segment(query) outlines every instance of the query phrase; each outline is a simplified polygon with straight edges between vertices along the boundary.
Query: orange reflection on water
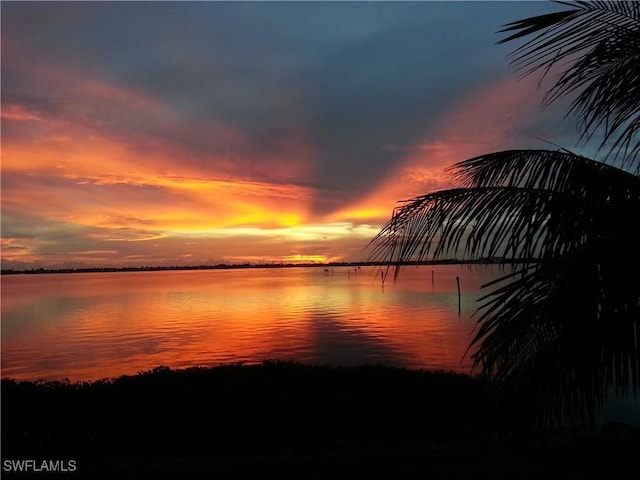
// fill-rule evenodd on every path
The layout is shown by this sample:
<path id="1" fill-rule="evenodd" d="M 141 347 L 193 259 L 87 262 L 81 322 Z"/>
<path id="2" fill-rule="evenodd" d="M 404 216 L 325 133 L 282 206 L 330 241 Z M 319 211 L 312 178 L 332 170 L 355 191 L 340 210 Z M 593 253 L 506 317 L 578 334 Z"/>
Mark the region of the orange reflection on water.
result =
<path id="1" fill-rule="evenodd" d="M 459 363 L 469 341 L 473 322 L 468 318 L 475 307 L 464 294 L 463 313 L 458 317 L 454 275 L 439 270 L 432 286 L 428 270 L 408 271 L 396 285 L 381 286 L 374 269 L 321 268 L 283 268 L 6 276 L 3 280 L 2 327 L 2 375 L 18 378 L 69 378 L 73 380 L 89 380 L 135 373 L 162 365 L 174 368 L 240 362 L 254 363 L 269 359 L 295 360 L 307 363 L 344 365 L 377 364 L 469 371 L 470 361 Z M 470 292 L 475 281 L 469 271 L 463 283 Z"/>

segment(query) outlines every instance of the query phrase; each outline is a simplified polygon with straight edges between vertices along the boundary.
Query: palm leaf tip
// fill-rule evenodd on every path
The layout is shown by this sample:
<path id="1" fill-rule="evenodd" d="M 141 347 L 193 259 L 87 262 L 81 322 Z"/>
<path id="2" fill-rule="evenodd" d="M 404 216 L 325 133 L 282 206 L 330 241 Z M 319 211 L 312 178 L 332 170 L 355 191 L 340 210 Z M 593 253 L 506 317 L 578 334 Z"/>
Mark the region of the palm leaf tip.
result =
<path id="1" fill-rule="evenodd" d="M 500 40 L 496 43 L 501 44 L 514 40 L 525 37 L 544 29 L 549 28 L 563 21 L 567 18 L 575 14 L 579 10 L 571 10 L 569 11 L 557 12 L 546 14 L 512 22 L 507 24 L 500 30 L 496 33 L 504 33 L 516 31 L 516 33 L 514 33 L 508 37 Z"/>
<path id="2" fill-rule="evenodd" d="M 603 152 L 605 159 L 619 161 L 623 168 L 630 167 L 640 172 L 640 141 L 637 135 L 640 131 L 639 103 L 640 55 L 640 2 L 577 1 L 556 3 L 571 7 L 567 10 L 538 16 L 506 24 L 498 33 L 510 34 L 497 43 L 502 43 L 527 38 L 525 42 L 508 55 L 509 62 L 525 76 L 540 71 L 542 79 L 546 78 L 553 66 L 557 68 L 557 78 L 544 96 L 542 104 L 545 108 L 561 98 L 573 95 L 567 115 L 577 118 L 580 132 L 579 142 L 586 143 L 601 136 L 598 152 Z"/>

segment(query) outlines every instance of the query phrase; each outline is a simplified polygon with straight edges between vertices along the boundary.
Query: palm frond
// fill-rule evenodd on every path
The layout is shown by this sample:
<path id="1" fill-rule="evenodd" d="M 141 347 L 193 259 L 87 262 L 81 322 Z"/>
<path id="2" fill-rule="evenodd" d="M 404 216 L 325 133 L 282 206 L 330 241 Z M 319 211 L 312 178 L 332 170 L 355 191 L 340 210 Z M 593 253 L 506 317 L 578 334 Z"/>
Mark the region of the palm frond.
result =
<path id="1" fill-rule="evenodd" d="M 509 150 L 482 155 L 460 162 L 448 168 L 454 178 L 461 186 L 471 188 L 475 187 L 500 186 L 547 190 L 583 196 L 601 200 L 617 201 L 640 195 L 640 180 L 637 176 L 620 169 L 565 150 Z"/>
<path id="2" fill-rule="evenodd" d="M 509 232 L 529 232 L 530 243 L 520 250 L 531 251 L 537 238 L 535 231 L 539 230 L 545 216 L 542 207 L 547 204 L 545 192 L 537 192 L 501 187 L 486 187 L 471 189 L 455 189 L 422 196 L 409 200 L 395 210 L 391 219 L 370 244 L 372 260 L 401 265 L 412 262 L 442 258 L 446 255 L 462 255 L 467 259 L 496 256 L 500 253 L 516 252 L 526 238 L 521 239 Z M 520 214 L 524 210 L 531 212 L 532 218 Z M 495 218 L 502 218 L 502 223 Z"/>
<path id="3" fill-rule="evenodd" d="M 494 282 L 498 287 L 482 298 L 476 334 L 470 347 L 479 347 L 473 355 L 475 366 L 481 366 L 484 374 L 494 379 L 496 387 L 507 392 L 507 401 L 515 400 L 509 395 L 521 395 L 517 402 L 532 402 L 534 414 L 540 422 L 590 421 L 596 408 L 612 390 L 621 395 L 630 390 L 637 392 L 640 387 L 639 357 L 640 351 L 640 260 L 634 246 L 640 239 L 638 235 L 619 241 L 606 238 L 572 251 L 557 259 L 521 269 Z M 620 265 L 624 262 L 629 267 L 621 271 Z"/>
<path id="4" fill-rule="evenodd" d="M 464 261 L 500 257 L 515 264 L 517 271 L 485 287 L 494 289 L 481 299 L 475 335 L 469 347 L 474 363 L 501 393 L 499 399 L 530 405 L 530 416 L 543 424 L 573 421 L 588 422 L 612 389 L 620 392 L 640 388 L 639 346 L 640 340 L 640 255 L 636 247 L 640 242 L 640 178 L 623 170 L 565 151 L 513 150 L 479 156 L 456 164 L 451 169 L 462 187 L 420 196 L 403 202 L 370 245 L 373 259 L 395 266 L 395 277 L 403 266 L 416 261 L 437 259 L 449 255 Z"/>
<path id="5" fill-rule="evenodd" d="M 569 420 L 588 421 L 610 392 L 640 391 L 640 218 L 640 108 L 640 2 L 559 2 L 570 9 L 510 23 L 500 32 L 511 34 L 500 43 L 529 37 L 528 41 L 513 52 L 509 60 L 526 75 L 542 70 L 543 78 L 555 67 L 560 67 L 560 77 L 544 97 L 544 106 L 570 94 L 577 94 L 567 114 L 579 116 L 583 142 L 602 132 L 601 148 L 609 148 L 608 158 L 618 158 L 623 168 L 635 167 L 634 173 L 563 150 L 514 150 L 491 153 L 466 160 L 449 168 L 461 187 L 427 194 L 401 202 L 386 225 L 370 243 L 371 259 L 395 266 L 395 277 L 405 264 L 449 256 L 465 262 L 499 258 L 514 265 L 515 271 L 486 286 L 493 289 L 481 299 L 475 335 L 469 347 L 475 366 L 480 367 L 500 393 L 497 398 L 524 409 L 542 423 L 561 423 Z"/>
<path id="6" fill-rule="evenodd" d="M 404 264 L 439 259 L 448 255 L 461 260 L 477 260 L 498 257 L 521 263 L 557 257 L 589 241 L 596 239 L 604 232 L 611 234 L 631 231 L 640 221 L 637 214 L 629 218 L 629 212 L 640 212 L 640 178 L 619 169 L 566 152 L 536 151 L 504 151 L 478 157 L 453 165 L 454 173 L 464 187 L 420 196 L 406 201 L 396 208 L 391 219 L 370 243 L 372 260 L 396 265 L 395 277 Z"/>
<path id="7" fill-rule="evenodd" d="M 558 1 L 554 2 L 571 8 L 567 10 L 526 18 L 506 24 L 498 33 L 515 32 L 497 43 L 504 43 L 538 33 L 510 55 L 512 62 L 521 67 L 532 66 L 532 71 L 537 70 L 540 63 L 547 65 L 572 56 L 577 52 L 581 52 L 594 46 L 611 37 L 612 33 L 631 32 L 637 31 L 637 23 L 640 18 L 640 10 L 636 2 L 588 1 Z"/>
<path id="8" fill-rule="evenodd" d="M 574 92 L 580 93 L 572 102 L 567 115 L 577 116 L 582 131 L 581 140 L 588 140 L 600 131 L 604 134 L 599 148 L 608 147 L 608 156 L 619 159 L 624 166 L 640 169 L 640 141 L 637 136 L 640 129 L 640 113 L 638 108 L 640 97 L 640 3 L 636 2 L 556 2 L 573 8 L 565 11 L 530 18 L 507 24 L 499 33 L 512 33 L 499 44 L 537 34 L 511 53 L 508 60 L 526 76 L 540 70 L 545 77 L 554 65 L 560 66 L 562 74 L 544 97 L 543 105 L 547 105 Z"/>

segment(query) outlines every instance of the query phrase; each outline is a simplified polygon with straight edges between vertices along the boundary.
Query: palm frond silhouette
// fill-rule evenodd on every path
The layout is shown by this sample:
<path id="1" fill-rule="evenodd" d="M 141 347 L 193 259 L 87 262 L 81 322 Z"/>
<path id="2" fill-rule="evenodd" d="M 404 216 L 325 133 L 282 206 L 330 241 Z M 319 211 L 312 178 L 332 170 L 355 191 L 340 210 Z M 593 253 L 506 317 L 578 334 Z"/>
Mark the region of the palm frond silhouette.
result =
<path id="1" fill-rule="evenodd" d="M 538 423 L 592 422 L 597 409 L 610 393 L 636 392 L 640 386 L 640 182 L 639 171 L 640 85 L 640 4 L 629 2 L 561 2 L 568 10 L 512 22 L 501 31 L 511 33 L 503 42 L 530 37 L 509 59 L 526 74 L 562 69 L 557 80 L 546 94 L 543 105 L 576 92 L 568 113 L 578 117 L 582 140 L 602 135 L 599 147 L 610 144 L 604 163 L 564 150 L 514 150 L 491 153 L 457 163 L 450 168 L 460 187 L 404 200 L 370 245 L 372 259 L 395 265 L 395 277 L 407 263 L 455 257 L 467 262 L 496 257 L 514 263 L 514 271 L 491 283 L 478 311 L 478 323 L 472 343 L 474 366 L 491 379 L 504 401 L 514 401 Z"/>
<path id="2" fill-rule="evenodd" d="M 640 147 L 637 137 L 640 127 L 640 111 L 638 107 L 640 98 L 640 7 L 637 2 L 625 1 L 578 1 L 574 2 L 555 2 L 572 7 L 567 10 L 513 22 L 505 26 L 500 32 L 514 32 L 498 43 L 506 42 L 537 34 L 513 52 L 508 58 L 525 76 L 541 70 L 545 75 L 555 67 L 561 67 L 561 72 L 558 79 L 545 95 L 542 105 L 547 105 L 567 95 L 576 93 L 567 114 L 578 120 L 582 139 L 587 140 L 599 133 L 602 137 L 599 147 L 608 145 L 607 154 L 620 161 L 623 167 L 632 166 L 638 174 Z"/>

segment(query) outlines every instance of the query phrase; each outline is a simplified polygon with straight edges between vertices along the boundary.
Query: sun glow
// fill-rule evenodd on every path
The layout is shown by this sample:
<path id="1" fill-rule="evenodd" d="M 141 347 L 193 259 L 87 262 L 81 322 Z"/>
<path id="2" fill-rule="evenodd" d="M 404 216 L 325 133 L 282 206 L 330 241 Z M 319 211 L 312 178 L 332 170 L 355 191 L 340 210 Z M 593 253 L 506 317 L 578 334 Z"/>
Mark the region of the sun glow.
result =
<path id="1" fill-rule="evenodd" d="M 284 256 L 282 259 L 283 262 L 288 263 L 326 263 L 328 258 L 323 255 L 313 255 L 295 254 L 297 255 Z"/>
<path id="2" fill-rule="evenodd" d="M 380 146 L 402 156 L 398 167 L 361 198 L 320 216 L 313 207 L 326 193 L 312 186 L 316 155 L 302 128 L 292 128 L 276 141 L 277 150 L 265 153 L 255 148 L 247 136 L 222 122 L 182 125 L 182 118 L 158 100 L 90 80 L 48 71 L 47 75 L 76 86 L 75 109 L 45 109 L 14 103 L 3 105 L 2 182 L 3 262 L 57 264 L 88 262 L 92 264 L 206 262 L 224 259 L 270 259 L 274 261 L 323 261 L 363 259 L 362 250 L 389 218 L 398 200 L 449 186 L 442 169 L 449 164 L 507 143 L 510 105 L 517 104 L 523 89 L 512 81 L 478 91 L 461 101 L 442 122 L 441 127 L 408 147 Z M 154 136 L 118 126 L 118 115 L 131 115 L 134 108 L 136 117 L 167 134 Z M 210 143 L 211 149 L 191 151 L 185 145 L 167 140 L 179 136 L 173 129 L 194 131 L 187 137 Z M 492 115 L 492 128 L 478 131 L 477 126 L 491 123 L 484 118 Z M 220 151 L 212 139 L 218 139 L 228 152 Z M 104 121 L 97 115 L 101 110 L 109 113 Z"/>

